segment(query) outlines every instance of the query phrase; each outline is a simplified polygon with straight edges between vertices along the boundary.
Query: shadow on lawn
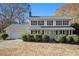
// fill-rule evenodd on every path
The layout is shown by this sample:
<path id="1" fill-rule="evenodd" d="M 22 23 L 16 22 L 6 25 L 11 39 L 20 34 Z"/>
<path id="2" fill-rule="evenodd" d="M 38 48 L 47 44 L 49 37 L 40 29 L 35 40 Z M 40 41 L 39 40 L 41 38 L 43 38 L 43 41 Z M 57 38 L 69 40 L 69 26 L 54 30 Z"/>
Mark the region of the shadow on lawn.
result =
<path id="1" fill-rule="evenodd" d="M 28 42 L 39 43 L 46 43 L 57 44 L 61 44 L 59 43 L 57 43 L 53 41 L 51 42 L 52 41 L 46 42 L 41 42 L 29 41 L 22 41 L 24 42 Z M 75 45 L 79 45 L 79 43 L 61 43 L 62 44 L 66 44 Z"/>

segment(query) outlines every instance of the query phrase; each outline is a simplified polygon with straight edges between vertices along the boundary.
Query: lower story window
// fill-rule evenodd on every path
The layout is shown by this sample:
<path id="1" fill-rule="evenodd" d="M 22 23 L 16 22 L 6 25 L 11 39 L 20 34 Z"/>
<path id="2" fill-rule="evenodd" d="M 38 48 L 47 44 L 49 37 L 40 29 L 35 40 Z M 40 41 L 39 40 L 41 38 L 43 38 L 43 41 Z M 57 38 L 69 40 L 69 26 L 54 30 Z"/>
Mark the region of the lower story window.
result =
<path id="1" fill-rule="evenodd" d="M 42 34 L 44 34 L 44 30 L 42 30 Z"/>
<path id="2" fill-rule="evenodd" d="M 56 29 L 56 35 L 58 35 L 58 31 Z"/>
<path id="3" fill-rule="evenodd" d="M 73 30 L 70 30 L 70 35 L 73 34 Z"/>
<path id="4" fill-rule="evenodd" d="M 56 30 L 56 35 L 61 34 L 69 35 L 69 30 Z M 70 35 L 72 33 L 70 30 Z"/>
<path id="5" fill-rule="evenodd" d="M 62 34 L 62 30 L 61 31 L 60 29 L 59 34 Z"/>
<path id="6" fill-rule="evenodd" d="M 31 34 L 37 34 L 37 30 L 31 30 Z"/>
<path id="7" fill-rule="evenodd" d="M 44 34 L 44 30 L 37 30 L 38 32 L 38 34 Z"/>
<path id="8" fill-rule="evenodd" d="M 39 29 L 38 32 L 39 35 L 41 33 Z"/>
<path id="9" fill-rule="evenodd" d="M 65 31 L 63 29 L 63 34 L 65 34 Z"/>
<path id="10" fill-rule="evenodd" d="M 31 34 L 44 34 L 44 30 L 31 30 Z"/>
<path id="11" fill-rule="evenodd" d="M 66 33 L 68 36 L 69 32 L 68 29 L 66 32 L 68 33 Z"/>

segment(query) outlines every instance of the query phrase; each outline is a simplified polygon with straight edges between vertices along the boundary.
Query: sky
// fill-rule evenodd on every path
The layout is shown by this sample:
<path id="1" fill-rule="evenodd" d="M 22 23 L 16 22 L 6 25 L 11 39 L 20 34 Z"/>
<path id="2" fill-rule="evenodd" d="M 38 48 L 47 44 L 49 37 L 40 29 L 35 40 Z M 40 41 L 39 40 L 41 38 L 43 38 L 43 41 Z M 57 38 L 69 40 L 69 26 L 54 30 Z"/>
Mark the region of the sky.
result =
<path id="1" fill-rule="evenodd" d="M 31 3 L 30 6 L 31 4 L 31 9 L 33 17 L 34 16 L 51 16 L 55 13 L 57 8 L 61 7 L 63 4 L 64 3 Z"/>

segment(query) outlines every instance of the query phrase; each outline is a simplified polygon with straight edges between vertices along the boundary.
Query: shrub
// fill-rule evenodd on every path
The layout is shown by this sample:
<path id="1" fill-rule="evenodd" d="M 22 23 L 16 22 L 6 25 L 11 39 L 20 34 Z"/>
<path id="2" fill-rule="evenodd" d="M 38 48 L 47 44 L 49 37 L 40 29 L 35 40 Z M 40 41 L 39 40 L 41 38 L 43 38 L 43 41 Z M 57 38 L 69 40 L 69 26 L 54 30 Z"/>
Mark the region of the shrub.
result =
<path id="1" fill-rule="evenodd" d="M 62 41 L 62 36 L 61 35 L 57 35 L 54 37 L 54 41 L 57 43 L 61 43 Z"/>
<path id="2" fill-rule="evenodd" d="M 67 42 L 66 35 L 62 35 L 62 43 L 66 43 Z"/>
<path id="3" fill-rule="evenodd" d="M 71 35 L 68 35 L 66 38 L 67 43 L 71 43 L 73 40 Z"/>
<path id="4" fill-rule="evenodd" d="M 6 40 L 6 39 L 8 36 L 8 34 L 4 33 L 1 35 L 1 38 L 4 40 Z"/>
<path id="5" fill-rule="evenodd" d="M 38 42 L 42 42 L 42 35 L 36 35 L 35 37 L 35 41 Z"/>
<path id="6" fill-rule="evenodd" d="M 44 35 L 43 38 L 42 42 L 43 41 L 44 42 L 48 42 L 49 40 L 50 39 L 48 35 Z"/>
<path id="7" fill-rule="evenodd" d="M 76 43 L 79 43 L 79 35 L 77 35 L 78 37 L 78 42 Z"/>
<path id="8" fill-rule="evenodd" d="M 79 39 L 77 35 L 68 35 L 67 38 L 67 42 L 70 43 L 78 43 Z"/>
<path id="9" fill-rule="evenodd" d="M 72 38 L 73 36 L 74 43 L 78 43 L 79 39 L 77 35 L 73 35 Z"/>
<path id="10" fill-rule="evenodd" d="M 28 41 L 35 41 L 35 39 L 33 35 L 28 35 Z"/>
<path id="11" fill-rule="evenodd" d="M 26 34 L 25 33 L 22 37 L 23 42 L 24 41 L 27 41 L 28 39 Z"/>

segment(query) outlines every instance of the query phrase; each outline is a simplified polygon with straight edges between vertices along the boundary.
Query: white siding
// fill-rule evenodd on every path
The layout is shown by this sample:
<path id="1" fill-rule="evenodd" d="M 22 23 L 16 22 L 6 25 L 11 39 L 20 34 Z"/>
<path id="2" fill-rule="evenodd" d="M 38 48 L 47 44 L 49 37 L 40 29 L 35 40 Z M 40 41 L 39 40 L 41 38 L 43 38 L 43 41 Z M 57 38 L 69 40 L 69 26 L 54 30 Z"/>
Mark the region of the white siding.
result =
<path id="1" fill-rule="evenodd" d="M 47 20 L 44 20 L 44 26 L 47 26 Z"/>
<path id="2" fill-rule="evenodd" d="M 56 20 L 53 20 L 53 26 L 56 26 Z"/>

